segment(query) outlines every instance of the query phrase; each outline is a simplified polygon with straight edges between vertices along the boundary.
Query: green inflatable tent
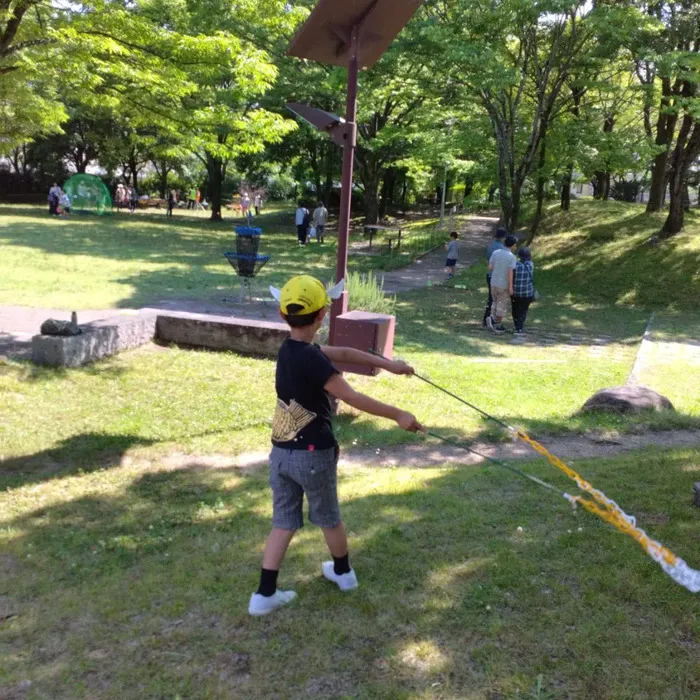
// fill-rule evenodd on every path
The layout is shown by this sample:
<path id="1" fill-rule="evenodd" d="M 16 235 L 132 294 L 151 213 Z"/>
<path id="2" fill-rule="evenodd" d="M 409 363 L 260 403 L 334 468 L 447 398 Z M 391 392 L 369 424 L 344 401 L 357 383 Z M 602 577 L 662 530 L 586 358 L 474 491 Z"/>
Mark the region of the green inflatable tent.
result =
<path id="1" fill-rule="evenodd" d="M 72 210 L 102 214 L 112 209 L 112 200 L 108 189 L 98 176 L 87 174 L 76 174 L 66 181 L 63 188 L 70 198 Z"/>

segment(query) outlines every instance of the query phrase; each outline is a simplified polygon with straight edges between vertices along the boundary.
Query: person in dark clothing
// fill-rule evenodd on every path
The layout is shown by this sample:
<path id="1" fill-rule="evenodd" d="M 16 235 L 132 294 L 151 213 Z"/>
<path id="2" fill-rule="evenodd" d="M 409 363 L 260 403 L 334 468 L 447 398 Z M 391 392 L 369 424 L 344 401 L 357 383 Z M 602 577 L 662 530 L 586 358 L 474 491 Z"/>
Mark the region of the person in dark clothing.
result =
<path id="1" fill-rule="evenodd" d="M 166 216 L 172 217 L 173 213 L 173 209 L 175 205 L 175 196 L 173 190 L 169 190 L 167 197 L 167 207 Z"/>
<path id="2" fill-rule="evenodd" d="M 504 247 L 503 242 L 508 232 L 503 228 L 498 228 L 493 239 L 488 246 L 486 253 L 487 265 L 490 260 L 493 253 L 498 250 Z M 487 327 L 487 318 L 491 315 L 491 311 L 493 300 L 491 290 L 491 271 L 487 271 L 486 278 L 488 290 L 488 300 L 484 311 L 483 320 L 483 326 Z"/>
<path id="3" fill-rule="evenodd" d="M 518 252 L 518 259 L 514 273 L 514 293 L 511 298 L 512 306 L 512 314 L 514 325 L 514 334 L 521 335 L 524 331 L 524 325 L 526 320 L 529 307 L 535 298 L 534 276 L 534 264 L 531 258 L 531 252 L 529 248 L 523 247 Z"/>

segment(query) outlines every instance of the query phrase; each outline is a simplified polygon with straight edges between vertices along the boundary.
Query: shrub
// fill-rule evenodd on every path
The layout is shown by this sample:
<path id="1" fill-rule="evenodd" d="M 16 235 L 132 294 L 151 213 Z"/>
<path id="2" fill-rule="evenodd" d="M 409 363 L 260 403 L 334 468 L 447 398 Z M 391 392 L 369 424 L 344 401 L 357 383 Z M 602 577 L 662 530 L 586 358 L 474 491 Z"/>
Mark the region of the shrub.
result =
<path id="1" fill-rule="evenodd" d="M 371 270 L 366 275 L 356 272 L 350 272 L 348 276 L 349 309 L 354 310 L 359 310 L 377 313 L 392 314 L 396 301 L 395 296 L 387 296 L 383 290 L 383 278 L 379 282 Z"/>

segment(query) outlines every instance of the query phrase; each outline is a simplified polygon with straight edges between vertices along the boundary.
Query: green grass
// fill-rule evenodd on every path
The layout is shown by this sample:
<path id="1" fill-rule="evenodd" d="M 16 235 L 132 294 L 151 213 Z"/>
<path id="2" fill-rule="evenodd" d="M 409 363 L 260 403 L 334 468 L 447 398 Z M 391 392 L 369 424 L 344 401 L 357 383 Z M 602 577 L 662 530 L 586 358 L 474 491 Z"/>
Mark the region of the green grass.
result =
<path id="1" fill-rule="evenodd" d="M 242 223 L 240 219 L 229 219 L 216 225 L 204 218 L 204 212 L 177 212 L 170 222 L 162 213 L 144 213 L 97 216 L 77 214 L 67 219 L 49 218 L 43 207 L 1 206 L 0 211 L 0 255 L 3 261 L 3 279 L 0 288 L 0 303 L 67 309 L 126 307 L 136 308 L 167 298 L 223 298 L 237 288 L 238 280 L 222 253 L 235 249 L 234 225 Z M 270 207 L 255 222 L 263 231 L 260 252 L 272 257 L 258 278 L 262 289 L 271 284 L 279 286 L 301 269 L 324 280 L 334 277 L 337 247 L 335 237 L 328 237 L 323 245 L 313 243 L 301 248 L 297 246 L 293 212 L 279 205 Z M 383 252 L 375 256 L 350 256 L 349 269 L 356 271 L 391 269 L 408 264 L 414 257 L 434 246 L 433 221 L 415 221 L 406 226 L 402 252 L 390 254 L 382 247 Z"/>
<path id="2" fill-rule="evenodd" d="M 631 541 L 542 489 L 495 467 L 341 469 L 339 491 L 361 589 L 342 597 L 318 576 L 324 548 L 314 527 L 302 530 L 292 547 L 280 581 L 300 593 L 291 609 L 264 620 L 250 620 L 246 613 L 271 515 L 266 469 L 236 469 L 230 455 L 267 450 L 274 397 L 274 362 L 262 359 L 149 345 L 80 369 L 57 370 L 16 362 L 0 363 L 0 697 L 59 698 L 331 698 L 686 698 L 700 696 L 698 599 L 675 584 Z M 652 309 L 654 338 L 669 343 L 700 338 L 700 317 L 693 309 L 697 278 L 697 216 L 690 217 L 689 233 L 656 249 L 645 247 L 638 207 L 578 202 L 567 217 L 550 213 L 546 231 L 532 246 L 542 299 L 531 308 L 529 342 L 521 346 L 483 332 L 480 325 L 485 293 L 483 263 L 461 272 L 455 284 L 401 295 L 397 301 L 396 353 L 427 376 L 496 415 L 540 435 L 597 428 L 632 429 L 633 420 L 607 416 L 577 416 L 576 411 L 594 390 L 626 382 Z M 216 227 L 193 218 L 169 224 L 150 216 L 48 222 L 34 210 L 14 209 L 0 218 L 4 277 L 0 302 L 74 308 L 139 305 L 154 297 L 219 295 L 233 284 L 233 272 L 214 260 L 232 244 L 231 222 Z M 700 524 L 689 501 L 700 467 L 700 451 L 647 451 L 614 459 L 576 462 L 576 468 L 694 567 Z M 501 436 L 478 415 L 415 379 L 383 374 L 376 378 L 349 377 L 356 387 L 413 411 L 433 430 L 460 438 Z M 700 425 L 700 367 L 677 360 L 650 369 L 643 382 L 669 396 L 680 411 L 637 418 L 652 429 Z M 273 211 L 264 224 L 266 252 L 275 251 L 267 282 L 276 283 L 300 269 L 331 277 L 333 247 L 296 249 L 288 219 Z M 396 430 L 389 422 L 344 410 L 336 423 L 340 444 L 387 448 L 420 438 Z M 526 469 L 567 489 L 572 486 L 545 464 L 531 463 Z"/>
<path id="3" fill-rule="evenodd" d="M 305 528 L 293 543 L 279 582 L 300 594 L 291 608 L 264 619 L 250 619 L 245 608 L 254 587 L 271 510 L 266 471 L 208 468 L 195 455 L 174 467 L 157 462 L 106 460 L 99 471 L 23 485 L 4 494 L 0 517 L 4 620 L 0 628 L 0 686 L 10 698 L 20 682 L 30 680 L 29 698 L 324 698 L 574 698 L 619 699 L 696 697 L 699 692 L 700 601 L 668 578 L 635 543 L 542 489 L 497 468 L 457 467 L 430 469 L 340 469 L 339 490 L 361 588 L 343 596 L 319 576 L 324 547 L 317 529 Z M 695 566 L 700 564 L 693 542 L 700 538 L 700 525 L 687 496 L 700 468 L 700 452 L 650 453 L 577 464 L 578 469 L 639 519 L 641 525 Z M 532 464 L 528 470 L 564 485 L 548 466 Z"/>
<path id="4" fill-rule="evenodd" d="M 685 231 L 653 248 L 648 243 L 649 238 L 661 228 L 666 214 L 646 214 L 642 205 L 610 201 L 606 202 L 585 200 L 573 203 L 570 213 L 559 212 L 557 205 L 549 206 L 542 233 L 535 239 L 533 246 L 534 259 L 546 274 L 541 277 L 544 292 L 563 298 L 583 297 L 608 304 L 617 304 L 647 309 L 696 310 L 700 287 L 700 210 L 695 209 L 685 215 Z"/>

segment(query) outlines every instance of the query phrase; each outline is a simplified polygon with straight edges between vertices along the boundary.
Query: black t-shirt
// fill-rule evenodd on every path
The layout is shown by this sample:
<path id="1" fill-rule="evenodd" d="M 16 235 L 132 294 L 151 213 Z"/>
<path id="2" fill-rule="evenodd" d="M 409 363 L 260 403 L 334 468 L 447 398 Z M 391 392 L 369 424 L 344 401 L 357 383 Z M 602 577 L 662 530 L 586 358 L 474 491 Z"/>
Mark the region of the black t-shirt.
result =
<path id="1" fill-rule="evenodd" d="M 323 387 L 332 376 L 338 372 L 327 356 L 323 353 L 318 345 L 294 340 L 290 338 L 283 343 L 278 354 L 276 370 L 276 382 L 277 404 L 273 421 L 272 442 L 277 446 L 289 449 L 324 449 L 335 447 L 337 443 L 333 433 L 331 419 L 332 413 L 330 397 Z"/>

